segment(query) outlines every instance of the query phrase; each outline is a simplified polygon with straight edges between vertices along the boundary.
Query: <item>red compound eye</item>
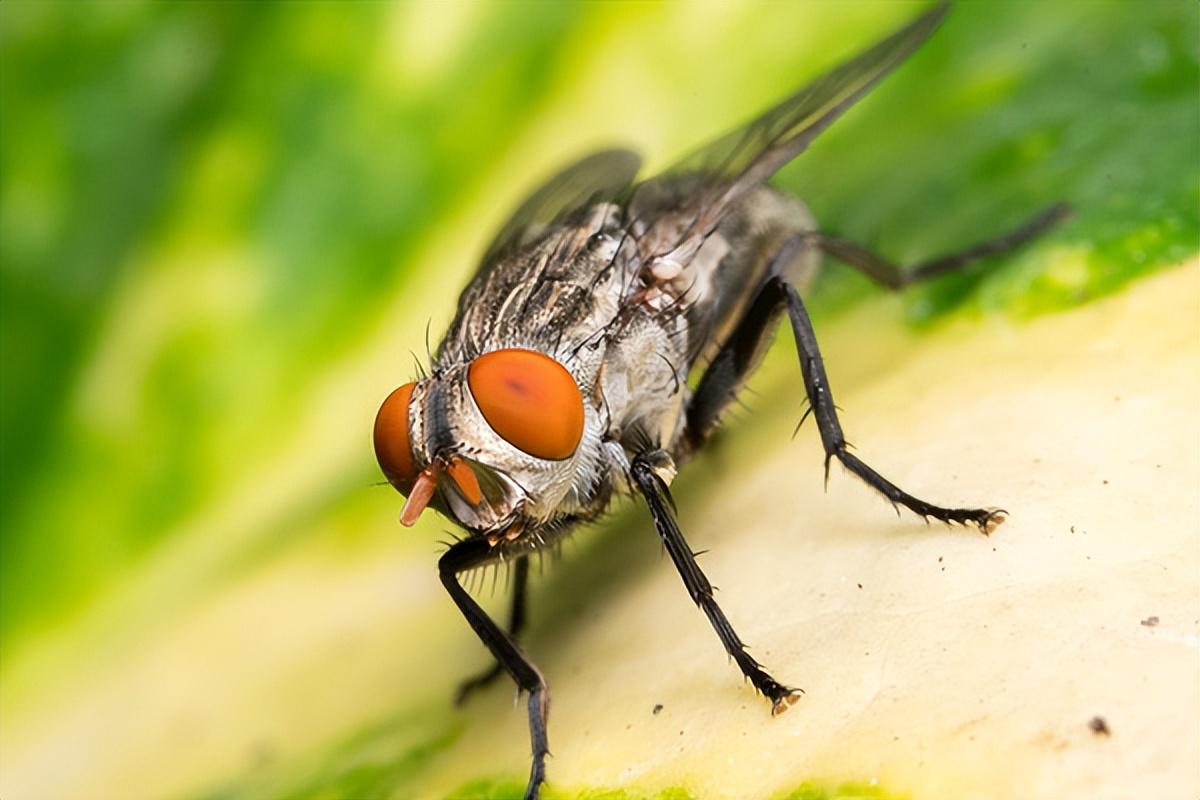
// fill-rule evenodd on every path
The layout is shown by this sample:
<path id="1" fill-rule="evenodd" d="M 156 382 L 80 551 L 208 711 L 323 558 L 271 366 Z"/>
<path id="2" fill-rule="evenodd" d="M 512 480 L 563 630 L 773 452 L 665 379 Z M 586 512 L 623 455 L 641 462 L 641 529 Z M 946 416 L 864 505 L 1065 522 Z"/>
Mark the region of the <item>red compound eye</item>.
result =
<path id="1" fill-rule="evenodd" d="M 583 402 L 577 383 L 565 367 L 553 358 L 539 352 L 521 349 L 504 349 L 479 356 L 469 367 L 468 382 L 471 392 L 485 419 L 495 432 L 515 447 L 535 457 L 550 460 L 563 460 L 573 455 L 581 440 L 584 426 Z"/>
<path id="2" fill-rule="evenodd" d="M 394 390 L 383 402 L 376 417 L 374 428 L 374 445 L 378 463 L 390 483 L 406 496 L 411 489 L 418 472 L 413 460 L 409 428 L 409 405 L 415 383 L 410 382 Z"/>

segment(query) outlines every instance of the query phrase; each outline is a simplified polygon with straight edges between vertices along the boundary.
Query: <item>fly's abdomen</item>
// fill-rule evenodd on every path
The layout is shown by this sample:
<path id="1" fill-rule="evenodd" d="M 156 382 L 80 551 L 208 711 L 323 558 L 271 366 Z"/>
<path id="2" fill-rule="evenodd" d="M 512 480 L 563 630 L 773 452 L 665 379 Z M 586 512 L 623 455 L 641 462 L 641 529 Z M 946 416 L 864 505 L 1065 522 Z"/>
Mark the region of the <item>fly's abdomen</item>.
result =
<path id="1" fill-rule="evenodd" d="M 768 275 L 771 258 L 784 240 L 796 234 L 815 231 L 815 220 L 805 205 L 796 198 L 764 186 L 750 194 L 730 212 L 700 249 L 694 265 L 696 301 L 689 305 L 687 313 L 689 340 L 690 365 L 706 363 L 727 338 Z M 779 265 L 781 273 L 793 285 L 803 290 L 815 275 L 819 259 L 815 248 L 802 248 L 789 265 Z"/>

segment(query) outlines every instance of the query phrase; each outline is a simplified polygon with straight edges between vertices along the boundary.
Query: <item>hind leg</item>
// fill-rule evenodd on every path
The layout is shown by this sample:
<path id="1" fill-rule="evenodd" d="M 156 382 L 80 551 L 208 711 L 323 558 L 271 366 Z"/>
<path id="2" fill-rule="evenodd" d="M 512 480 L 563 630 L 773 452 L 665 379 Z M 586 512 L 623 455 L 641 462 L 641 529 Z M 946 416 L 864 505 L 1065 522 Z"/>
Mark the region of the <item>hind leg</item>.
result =
<path id="1" fill-rule="evenodd" d="M 1014 251 L 1068 218 L 1071 209 L 1060 203 L 1045 209 L 1010 231 L 955 253 L 933 259 L 908 268 L 904 268 L 853 242 L 826 234 L 811 234 L 811 238 L 823 252 L 859 270 L 884 287 L 897 290 L 921 281 L 952 272 L 985 258 Z"/>

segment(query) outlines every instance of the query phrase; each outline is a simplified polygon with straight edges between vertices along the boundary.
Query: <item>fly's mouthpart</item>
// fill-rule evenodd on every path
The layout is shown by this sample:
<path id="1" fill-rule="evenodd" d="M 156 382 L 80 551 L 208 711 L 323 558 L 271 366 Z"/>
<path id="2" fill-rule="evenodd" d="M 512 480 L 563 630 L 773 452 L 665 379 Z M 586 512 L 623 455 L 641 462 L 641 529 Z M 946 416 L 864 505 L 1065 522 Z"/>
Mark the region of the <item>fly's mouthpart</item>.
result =
<path id="1" fill-rule="evenodd" d="M 483 534 L 490 547 L 496 547 L 500 545 L 513 542 L 520 538 L 525 532 L 525 522 L 518 520 L 507 526 L 496 531 Z"/>
<path id="2" fill-rule="evenodd" d="M 465 527 L 477 530 L 492 530 L 510 525 L 521 505 L 524 495 L 517 484 L 504 473 L 472 459 L 455 455 L 436 457 L 426 469 L 431 475 L 437 493 L 430 496 L 438 509 L 448 514 Z"/>
<path id="3" fill-rule="evenodd" d="M 401 526 L 410 527 L 415 524 L 433 496 L 437 483 L 439 470 L 436 464 L 432 464 L 421 471 L 414 482 L 402 508 L 399 519 Z"/>
<path id="4" fill-rule="evenodd" d="M 472 508 L 478 508 L 486 499 L 480 484 L 476 469 L 467 460 L 457 456 L 446 457 L 438 456 L 418 474 L 408 494 L 400 515 L 400 523 L 406 527 L 411 527 L 434 498 L 435 492 L 440 489 L 445 498 L 454 497 L 459 503 L 463 503 Z"/>
<path id="5" fill-rule="evenodd" d="M 446 463 L 445 472 L 451 482 L 458 490 L 466 501 L 473 506 L 479 505 L 483 499 L 483 494 L 474 470 L 467 462 L 460 458 L 452 458 Z"/>

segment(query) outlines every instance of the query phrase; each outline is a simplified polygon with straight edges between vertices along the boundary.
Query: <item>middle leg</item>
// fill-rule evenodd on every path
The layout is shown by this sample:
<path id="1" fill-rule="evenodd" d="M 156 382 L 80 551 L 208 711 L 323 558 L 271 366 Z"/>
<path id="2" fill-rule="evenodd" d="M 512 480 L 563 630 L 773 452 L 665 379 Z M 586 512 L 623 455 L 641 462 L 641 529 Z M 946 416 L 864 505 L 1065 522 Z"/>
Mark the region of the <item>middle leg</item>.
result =
<path id="1" fill-rule="evenodd" d="M 686 439 L 690 449 L 697 449 L 714 430 L 724 409 L 729 405 L 756 364 L 782 312 L 786 310 L 794 334 L 811 413 L 815 418 L 825 451 L 826 480 L 831 460 L 836 458 L 850 471 L 896 506 L 902 505 L 925 518 L 975 525 L 984 533 L 989 533 L 1004 520 L 1004 512 L 997 509 L 946 508 L 926 502 L 901 490 L 848 450 L 810 319 L 797 291 L 780 276 L 781 267 L 792 262 L 798 248 L 810 245 L 803 234 L 786 241 L 775 257 L 771 275 L 765 282 L 736 329 L 714 358 L 702 378 L 687 409 Z"/>
<path id="2" fill-rule="evenodd" d="M 713 587 L 697 563 L 670 510 L 670 499 L 667 487 L 655 470 L 660 458 L 670 458 L 660 451 L 650 451 L 637 456 L 630 465 L 631 480 L 645 500 L 652 516 L 655 527 L 693 600 L 707 616 L 726 650 L 742 672 L 755 688 L 772 702 L 772 715 L 784 712 L 802 691 L 784 686 L 777 681 L 746 651 L 746 647 L 716 602 Z"/>

